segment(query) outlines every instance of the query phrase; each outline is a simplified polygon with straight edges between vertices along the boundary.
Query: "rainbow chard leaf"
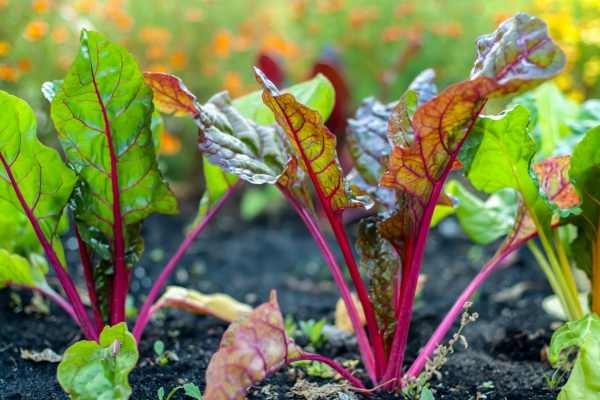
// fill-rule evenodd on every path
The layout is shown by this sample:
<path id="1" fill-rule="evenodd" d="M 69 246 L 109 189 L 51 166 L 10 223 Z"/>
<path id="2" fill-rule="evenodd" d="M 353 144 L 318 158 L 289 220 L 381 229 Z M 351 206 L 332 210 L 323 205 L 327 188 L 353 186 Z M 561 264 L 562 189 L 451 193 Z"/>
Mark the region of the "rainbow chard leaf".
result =
<path id="1" fill-rule="evenodd" d="M 376 317 L 379 331 L 384 335 L 384 344 L 392 335 L 396 326 L 395 309 L 393 305 L 394 295 L 400 265 L 399 258 L 388 241 L 382 238 L 377 232 L 380 221 L 379 217 L 372 217 L 361 220 L 358 230 L 359 237 L 356 242 L 356 249 L 360 259 L 360 265 L 366 273 L 369 279 L 369 295 Z"/>
<path id="2" fill-rule="evenodd" d="M 138 257 L 143 243 L 138 233 L 145 217 L 156 212 L 171 214 L 177 213 L 175 198 L 159 171 L 150 125 L 153 111 L 152 90 L 145 83 L 136 61 L 123 47 L 110 42 L 103 36 L 97 33 L 83 30 L 81 36 L 81 50 L 66 76 L 62 89 L 56 93 L 51 106 L 51 114 L 59 134 L 59 139 L 70 162 L 78 174 L 89 183 L 92 193 L 90 206 L 76 218 L 80 231 L 90 229 L 100 232 L 110 247 L 111 259 L 105 261 L 114 266 L 114 280 L 111 310 L 112 324 L 125 320 L 125 300 L 128 284 L 128 260 L 133 261 Z M 88 237 L 82 232 L 84 240 Z M 95 242 L 89 242 L 93 247 Z"/>
<path id="3" fill-rule="evenodd" d="M 403 192 L 407 195 L 400 202 L 398 212 L 382 222 L 378 231 L 385 237 L 391 240 L 402 260 L 404 278 L 400 297 L 398 325 L 391 354 L 393 370 L 385 378 L 400 377 L 407 330 L 420 267 L 430 222 L 444 182 L 450 169 L 460 166 L 454 163 L 462 145 L 488 98 L 501 97 L 529 89 L 556 75 L 565 65 L 565 56 L 548 35 L 545 23 L 539 19 L 520 12 L 516 17 L 501 24 L 496 32 L 479 38 L 477 42 L 477 58 L 469 80 L 451 86 L 416 110 L 411 123 L 413 138 L 411 143 L 402 129 L 403 135 L 391 132 L 396 143 L 389 157 L 390 170 L 382 177 L 380 184 Z"/>
<path id="4" fill-rule="evenodd" d="M 160 73 L 144 72 L 143 74 L 145 83 L 150 86 L 154 94 L 154 103 L 157 109 L 166 114 L 172 113 L 176 116 L 182 116 L 190 114 L 195 116 L 198 112 L 198 104 L 196 98 L 187 88 L 183 83 L 180 78 L 164 73 Z"/>
<path id="5" fill-rule="evenodd" d="M 258 307 L 251 313 L 242 314 L 229 327 L 223 336 L 219 351 L 213 355 L 206 372 L 206 379 L 207 385 L 204 394 L 204 400 L 224 400 L 245 399 L 247 388 L 256 382 L 263 379 L 289 362 L 302 356 L 303 352 L 286 333 L 284 320 L 275 296 L 275 292 L 271 291 L 271 301 Z"/>
<path id="6" fill-rule="evenodd" d="M 433 98 L 438 94 L 438 89 L 434 82 L 435 76 L 435 71 L 432 69 L 426 69 L 419 74 L 413 81 L 409 86 L 408 90 L 414 91 L 419 95 L 417 107 L 421 106 Z"/>
<path id="7" fill-rule="evenodd" d="M 600 256 L 597 251 L 598 231 L 600 227 L 600 208 L 599 204 L 600 196 L 600 188 L 598 184 L 600 177 L 600 127 L 596 127 L 588 132 L 580 143 L 575 147 L 571 160 L 571 167 L 569 174 L 571 181 L 581 200 L 582 213 L 578 216 L 568 218 L 567 221 L 575 225 L 578 231 L 577 237 L 573 243 L 573 254 L 577 267 L 585 271 L 592 282 L 592 311 L 596 313 L 600 312 L 600 262 Z"/>
<path id="8" fill-rule="evenodd" d="M 300 83 L 283 90 L 283 92 L 292 94 L 298 101 L 319 112 L 326 121 L 331 114 L 335 103 L 335 92 L 332 84 L 323 74 L 317 74 L 315 77 L 308 81 Z M 270 125 L 276 122 L 272 112 L 265 105 L 262 100 L 262 91 L 257 91 L 234 100 L 233 105 L 240 113 L 245 118 L 252 120 L 261 125 Z"/>
<path id="9" fill-rule="evenodd" d="M 138 359 L 137 345 L 133 336 L 128 331 L 124 322 L 111 327 L 105 327 L 100 336 L 99 344 L 94 341 L 79 341 L 66 350 L 63 357 L 63 361 L 59 364 L 57 375 L 58 381 L 65 391 L 70 394 L 71 399 L 107 399 L 124 400 L 128 399 L 131 393 L 131 388 L 128 382 L 128 375 L 135 366 Z"/>
<path id="10" fill-rule="evenodd" d="M 572 346 L 579 348 L 579 355 L 574 364 L 567 384 L 562 388 L 558 400 L 581 400 L 598 398 L 600 394 L 600 370 L 597 363 L 600 358 L 600 319 L 597 314 L 591 313 L 577 321 L 567 323 L 557 330 L 552 337 L 549 350 L 549 359 L 554 364 L 559 361 L 561 351 Z"/>
<path id="11" fill-rule="evenodd" d="M 242 116 L 233 106 L 228 92 L 222 92 L 212 97 L 206 104 L 200 107 L 199 114 L 195 117 L 195 121 L 199 128 L 199 147 L 209 162 L 220 167 L 224 172 L 236 175 L 240 178 L 255 184 L 270 183 L 276 183 L 286 167 L 287 158 L 283 151 L 283 146 L 274 126 L 262 126 Z"/>

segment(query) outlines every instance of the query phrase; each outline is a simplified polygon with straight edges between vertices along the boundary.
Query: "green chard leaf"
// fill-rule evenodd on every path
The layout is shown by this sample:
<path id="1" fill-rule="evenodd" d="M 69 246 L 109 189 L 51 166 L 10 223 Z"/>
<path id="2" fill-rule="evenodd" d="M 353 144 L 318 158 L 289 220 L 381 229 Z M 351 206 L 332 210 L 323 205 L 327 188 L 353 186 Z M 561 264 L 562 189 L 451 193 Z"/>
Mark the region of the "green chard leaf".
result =
<path id="1" fill-rule="evenodd" d="M 100 336 L 99 344 L 94 341 L 79 341 L 67 349 L 58 368 L 57 377 L 59 382 L 65 391 L 74 399 L 124 400 L 128 399 L 131 393 L 131 388 L 128 382 L 128 375 L 135 366 L 139 356 L 136 342 L 132 334 L 128 332 L 126 323 L 120 323 L 112 327 L 105 327 Z"/>
<path id="2" fill-rule="evenodd" d="M 282 90 L 282 92 L 291 94 L 300 102 L 313 109 L 318 111 L 326 122 L 332 111 L 335 101 L 335 92 L 333 86 L 325 76 L 321 74 L 317 74 L 314 78 Z M 272 112 L 265 105 L 262 100 L 262 91 L 257 91 L 234 100 L 233 105 L 240 113 L 244 117 L 261 125 L 270 125 L 276 122 Z"/>
<path id="3" fill-rule="evenodd" d="M 73 168 L 89 186 L 91 193 L 88 204 L 78 212 L 75 221 L 84 240 L 103 257 L 100 263 L 105 265 L 104 272 L 109 273 L 114 265 L 115 285 L 114 305 L 123 304 L 127 290 L 123 285 L 127 283 L 126 272 L 139 257 L 143 248 L 143 242 L 139 234 L 144 219 L 149 215 L 156 212 L 171 214 L 177 213 L 175 197 L 164 180 L 158 166 L 151 126 L 153 109 L 151 88 L 146 84 L 135 60 L 123 47 L 110 42 L 103 36 L 94 32 L 83 30 L 81 36 L 81 50 L 66 76 L 62 89 L 57 92 L 52 101 L 51 114 L 59 134 L 59 140 Z M 105 257 L 97 243 L 108 243 L 110 250 L 110 260 Z M 122 321 L 124 310 L 119 306 L 114 317 Z M 101 240 L 90 240 L 90 236 L 104 235 Z"/>
<path id="4" fill-rule="evenodd" d="M 41 144 L 36 135 L 37 126 L 33 111 L 24 101 L 0 91 L 0 156 L 0 199 L 10 204 L 27 218 L 33 226 L 34 230 L 39 230 L 51 248 L 58 261 L 65 267 L 64 252 L 61 242 L 57 235 L 60 220 L 70 195 L 77 181 L 76 174 L 64 165 L 58 152 Z M 6 207 L 3 211 L 3 218 L 10 218 L 12 208 Z M 47 257 L 54 257 L 51 253 Z"/>
<path id="5" fill-rule="evenodd" d="M 561 351 L 572 346 L 579 348 L 579 355 L 571 371 L 570 377 L 567 383 L 562 389 L 558 397 L 559 400 L 579 400 L 596 399 L 600 397 L 600 370 L 599 366 L 600 354 L 600 319 L 596 313 L 585 315 L 581 320 L 566 323 L 553 334 L 550 345 L 549 354 L 550 362 L 558 363 Z"/>
<path id="6" fill-rule="evenodd" d="M 0 249 L 4 249 L 11 253 L 15 253 L 25 257 L 31 253 L 43 254 L 43 250 L 38 238 L 33 228 L 26 215 L 11 203 L 5 200 L 0 197 L 0 223 Z"/>
<path id="7" fill-rule="evenodd" d="M 54 293 L 54 291 L 47 283 L 44 276 L 48 271 L 48 267 L 41 256 L 34 256 L 31 263 L 28 259 L 16 254 L 12 254 L 4 249 L 0 249 L 0 289 L 10 285 L 17 286 L 23 286 L 31 288 L 38 288 L 44 291 Z"/>

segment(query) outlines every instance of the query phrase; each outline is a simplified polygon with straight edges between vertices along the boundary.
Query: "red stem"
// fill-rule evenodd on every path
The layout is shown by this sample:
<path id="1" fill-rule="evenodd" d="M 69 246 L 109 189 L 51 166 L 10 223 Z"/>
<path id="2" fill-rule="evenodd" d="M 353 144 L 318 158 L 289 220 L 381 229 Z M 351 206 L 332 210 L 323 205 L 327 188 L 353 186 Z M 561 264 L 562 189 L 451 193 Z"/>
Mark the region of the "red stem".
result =
<path id="1" fill-rule="evenodd" d="M 114 234 L 113 245 L 113 259 L 115 271 L 113 282 L 112 300 L 110 309 L 111 317 L 111 326 L 126 321 L 125 309 L 126 299 L 128 291 L 128 275 L 126 270 L 125 253 L 125 247 L 123 231 L 123 225 L 120 202 L 120 192 L 118 180 L 117 165 L 117 158 L 107 111 L 99 92 L 96 81 L 95 72 L 90 64 L 93 85 L 102 111 L 111 161 L 111 170 L 110 175 L 113 200 L 112 208 L 113 212 L 113 230 Z"/>
<path id="2" fill-rule="evenodd" d="M 61 284 L 74 311 L 77 318 L 75 319 L 87 338 L 90 340 L 98 341 L 99 336 L 78 294 L 74 285 L 69 276 L 63 267 L 54 250 L 44 235 L 37 219 L 27 204 L 15 180 L 10 168 L 2 154 L 0 154 L 0 158 L 22 207 L 31 223 L 38 238 L 50 262 L 54 269 Z"/>
<path id="3" fill-rule="evenodd" d="M 24 288 L 33 291 L 37 292 L 45 296 L 56 303 L 60 306 L 77 322 L 77 316 L 72 307 L 67 301 L 54 291 L 47 291 L 42 289 L 38 287 L 30 286 L 23 284 L 19 284 L 11 282 L 6 282 L 7 285 L 14 287 Z"/>
<path id="4" fill-rule="evenodd" d="M 374 365 L 373 354 L 371 350 L 370 345 L 349 289 L 338 264 L 321 230 L 318 225 L 307 210 L 300 205 L 281 184 L 276 185 L 295 209 L 309 230 L 320 249 L 330 269 L 333 278 L 340 292 L 342 298 L 345 304 L 356 335 L 358 345 L 366 370 L 374 385 L 378 385 L 377 377 Z"/>
<path id="5" fill-rule="evenodd" d="M 360 393 L 367 396 L 372 394 L 366 390 L 369 390 L 355 377 L 345 369 L 345 368 L 334 361 L 326 357 L 319 355 L 315 354 L 303 353 L 303 355 L 297 358 L 291 359 L 287 361 L 289 363 L 306 360 L 311 361 L 317 361 L 326 364 L 339 373 L 342 377 L 350 382 L 354 386 L 365 391 Z"/>
<path id="6" fill-rule="evenodd" d="M 133 333 L 135 339 L 139 342 L 142 334 L 151 316 L 158 308 L 152 309 L 153 304 L 168 278 L 171 273 L 190 246 L 195 240 L 209 222 L 235 190 L 243 181 L 238 179 L 227 191 L 214 207 L 209 211 L 201 222 L 185 239 L 171 259 L 165 267 L 151 289 L 136 322 Z"/>
<path id="7" fill-rule="evenodd" d="M 90 262 L 91 260 L 89 255 L 86 250 L 87 246 L 81 237 L 77 226 L 74 222 L 74 228 L 78 244 L 79 253 L 82 263 L 87 287 L 96 328 L 99 331 L 103 329 L 104 323 L 98 304 L 98 299 L 95 287 L 95 282 L 93 276 L 93 269 Z"/>

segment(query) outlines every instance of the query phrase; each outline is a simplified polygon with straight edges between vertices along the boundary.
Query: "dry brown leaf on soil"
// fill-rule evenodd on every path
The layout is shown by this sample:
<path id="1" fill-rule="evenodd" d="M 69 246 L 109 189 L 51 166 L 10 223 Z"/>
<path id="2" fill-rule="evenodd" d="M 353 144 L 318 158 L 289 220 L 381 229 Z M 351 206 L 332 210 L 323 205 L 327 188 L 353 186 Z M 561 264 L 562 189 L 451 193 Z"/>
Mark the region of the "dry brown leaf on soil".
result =
<path id="1" fill-rule="evenodd" d="M 35 350 L 20 349 L 20 354 L 22 359 L 30 360 L 36 362 L 46 362 L 57 363 L 62 361 L 62 356 L 57 354 L 50 348 L 46 348 L 41 352 L 33 351 Z"/>

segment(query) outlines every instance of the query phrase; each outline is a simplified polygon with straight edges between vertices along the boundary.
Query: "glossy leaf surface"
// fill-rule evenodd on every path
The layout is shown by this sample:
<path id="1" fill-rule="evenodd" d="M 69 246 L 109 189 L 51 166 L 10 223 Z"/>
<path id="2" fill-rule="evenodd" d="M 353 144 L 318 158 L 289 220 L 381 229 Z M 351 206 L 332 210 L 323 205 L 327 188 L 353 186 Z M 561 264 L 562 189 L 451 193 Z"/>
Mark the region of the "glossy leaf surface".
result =
<path id="1" fill-rule="evenodd" d="M 57 377 L 59 382 L 65 391 L 74 399 L 124 400 L 128 399 L 131 393 L 131 388 L 128 382 L 128 375 L 135 366 L 138 359 L 138 353 L 136 341 L 128 331 L 125 323 L 121 323 L 112 327 L 105 327 L 100 336 L 100 344 L 93 341 L 79 341 L 67 349 L 58 368 Z"/>
<path id="2" fill-rule="evenodd" d="M 43 236 L 50 245 L 61 263 L 65 265 L 63 248 L 57 233 L 62 214 L 77 180 L 75 173 L 64 165 L 58 152 L 41 144 L 36 135 L 37 125 L 33 111 L 24 101 L 0 91 L 0 146 L 0 198 L 11 204 L 28 218 L 36 221 Z"/>
<path id="3" fill-rule="evenodd" d="M 280 368 L 287 362 L 302 355 L 302 352 L 286 334 L 285 324 L 273 290 L 270 302 L 263 304 L 255 309 L 252 313 L 240 315 L 229 327 L 223 336 L 219 351 L 213 355 L 206 372 L 206 380 L 207 384 L 204 394 L 204 400 L 222 400 L 244 399 L 248 387 Z"/>

